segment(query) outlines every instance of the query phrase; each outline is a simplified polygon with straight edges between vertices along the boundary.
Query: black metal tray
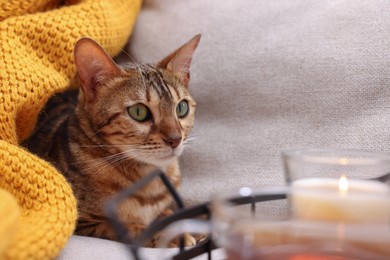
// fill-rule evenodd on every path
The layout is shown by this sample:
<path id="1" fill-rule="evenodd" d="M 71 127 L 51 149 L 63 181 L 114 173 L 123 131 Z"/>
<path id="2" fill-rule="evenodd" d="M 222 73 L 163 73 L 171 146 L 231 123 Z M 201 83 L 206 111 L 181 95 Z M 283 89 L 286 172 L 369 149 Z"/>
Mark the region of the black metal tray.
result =
<path id="1" fill-rule="evenodd" d="M 135 260 L 141 260 L 139 253 L 139 249 L 150 239 L 157 233 L 176 221 L 186 219 L 211 219 L 212 215 L 210 207 L 210 203 L 206 203 L 186 208 L 182 199 L 174 187 L 166 176 L 163 171 L 155 171 L 121 192 L 107 203 L 105 208 L 106 214 L 109 220 L 118 236 L 119 240 L 127 246 L 129 252 Z M 135 194 L 141 188 L 158 177 L 169 191 L 177 205 L 178 209 L 170 216 L 156 220 L 142 233 L 136 238 L 132 237 L 128 232 L 124 225 L 119 220 L 116 211 L 117 207 L 121 202 Z M 178 253 L 171 258 L 175 260 L 184 260 L 191 259 L 200 255 L 207 253 L 210 260 L 212 259 L 211 251 L 218 247 L 213 241 L 211 234 L 206 234 L 206 239 L 194 246 L 189 248 L 184 247 L 183 239 L 181 237 Z M 286 198 L 286 194 L 282 193 L 265 194 L 261 194 L 253 196 L 239 197 L 230 199 L 231 202 L 237 205 L 250 204 L 252 213 L 256 211 L 256 203 L 264 201 L 278 200 Z"/>

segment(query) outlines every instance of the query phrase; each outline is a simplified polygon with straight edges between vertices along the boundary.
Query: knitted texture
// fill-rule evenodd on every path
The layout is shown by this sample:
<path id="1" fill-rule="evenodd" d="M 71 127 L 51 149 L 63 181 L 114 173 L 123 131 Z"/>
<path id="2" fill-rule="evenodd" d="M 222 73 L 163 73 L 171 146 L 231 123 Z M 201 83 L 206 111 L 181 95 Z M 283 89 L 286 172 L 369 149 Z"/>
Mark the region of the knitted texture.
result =
<path id="1" fill-rule="evenodd" d="M 53 259 L 66 243 L 74 229 L 77 216 L 76 201 L 68 184 L 62 175 L 55 170 L 50 164 L 38 158 L 19 146 L 32 132 L 39 113 L 47 101 L 53 94 L 64 90 L 70 86 L 76 71 L 73 60 L 73 46 L 80 37 L 88 36 L 99 42 L 112 56 L 116 55 L 128 40 L 141 5 L 141 0 L 69 0 L 62 6 L 63 0 L 0 0 L 0 258 L 9 259 Z"/>

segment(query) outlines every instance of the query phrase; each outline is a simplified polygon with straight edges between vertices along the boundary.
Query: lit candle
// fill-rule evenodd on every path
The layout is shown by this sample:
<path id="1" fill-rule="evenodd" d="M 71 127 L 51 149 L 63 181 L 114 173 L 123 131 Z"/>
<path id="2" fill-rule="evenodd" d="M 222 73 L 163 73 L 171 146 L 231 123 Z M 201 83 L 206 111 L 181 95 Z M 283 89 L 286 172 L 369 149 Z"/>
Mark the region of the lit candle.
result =
<path id="1" fill-rule="evenodd" d="M 312 178 L 295 180 L 292 184 L 293 191 L 291 195 L 291 208 L 293 216 L 297 219 L 313 220 L 320 221 L 341 221 L 351 223 L 362 223 L 383 224 L 388 225 L 390 222 L 390 188 L 386 185 L 377 181 L 363 180 L 349 180 L 343 175 L 339 180 L 328 178 Z"/>

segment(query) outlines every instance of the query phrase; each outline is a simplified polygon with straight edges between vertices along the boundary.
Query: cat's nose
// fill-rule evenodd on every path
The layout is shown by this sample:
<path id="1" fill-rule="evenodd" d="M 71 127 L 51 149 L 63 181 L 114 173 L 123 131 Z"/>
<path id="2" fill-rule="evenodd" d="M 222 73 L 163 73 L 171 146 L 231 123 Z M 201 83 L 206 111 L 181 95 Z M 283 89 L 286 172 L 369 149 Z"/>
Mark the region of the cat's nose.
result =
<path id="1" fill-rule="evenodd" d="M 179 134 L 171 134 L 169 135 L 164 138 L 164 142 L 174 149 L 174 148 L 178 147 L 182 140 L 182 136 Z"/>

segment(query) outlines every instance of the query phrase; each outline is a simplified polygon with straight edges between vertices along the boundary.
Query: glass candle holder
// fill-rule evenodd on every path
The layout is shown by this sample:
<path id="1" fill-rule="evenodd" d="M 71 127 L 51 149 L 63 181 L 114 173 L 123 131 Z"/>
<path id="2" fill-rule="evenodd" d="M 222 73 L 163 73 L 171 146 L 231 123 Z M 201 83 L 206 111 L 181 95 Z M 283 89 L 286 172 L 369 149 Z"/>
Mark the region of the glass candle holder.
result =
<path id="1" fill-rule="evenodd" d="M 291 200 L 291 212 L 294 217 L 302 219 L 354 223 L 368 223 L 387 226 L 390 222 L 390 204 L 388 200 L 390 189 L 388 178 L 390 171 L 390 154 L 353 150 L 300 150 L 285 152 L 282 155 L 286 180 L 294 191 Z"/>
<path id="2" fill-rule="evenodd" d="M 218 243 L 226 248 L 228 259 L 365 259 L 390 259 L 390 188 L 388 182 L 388 176 L 390 172 L 390 154 L 352 150 L 300 150 L 283 152 L 282 156 L 287 184 L 283 187 L 274 187 L 258 189 L 242 188 L 232 194 L 218 196 L 213 202 L 213 229 Z M 285 199 L 278 200 L 285 203 L 284 207 L 279 207 L 277 201 L 272 201 L 271 205 L 264 208 L 264 202 L 260 202 L 256 211 L 246 209 L 239 205 L 237 197 L 242 200 L 250 198 L 254 201 L 262 200 L 258 198 L 269 198 L 278 194 L 285 194 Z"/>
<path id="3" fill-rule="evenodd" d="M 299 260 L 312 259 L 342 260 L 351 259 L 371 260 L 376 259 L 390 259 L 390 232 L 389 225 L 379 225 L 365 222 L 360 223 L 333 221 L 311 218 L 312 219 L 300 218 L 291 212 L 296 194 L 296 189 L 288 186 L 257 189 L 242 188 L 235 192 L 220 195 L 213 200 L 213 214 L 212 223 L 213 237 L 218 245 L 225 248 L 228 260 L 283 259 Z M 244 200 L 258 202 L 254 210 L 253 204 L 247 205 L 240 205 Z M 381 193 L 377 199 L 385 200 L 390 204 L 390 197 Z M 274 201 L 264 201 L 272 198 Z"/>

